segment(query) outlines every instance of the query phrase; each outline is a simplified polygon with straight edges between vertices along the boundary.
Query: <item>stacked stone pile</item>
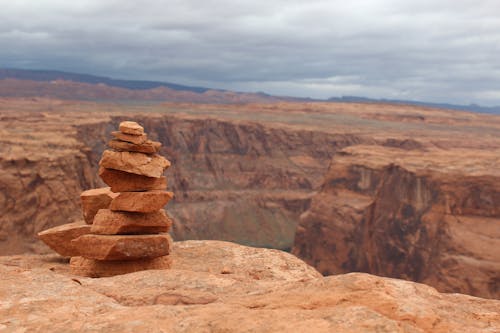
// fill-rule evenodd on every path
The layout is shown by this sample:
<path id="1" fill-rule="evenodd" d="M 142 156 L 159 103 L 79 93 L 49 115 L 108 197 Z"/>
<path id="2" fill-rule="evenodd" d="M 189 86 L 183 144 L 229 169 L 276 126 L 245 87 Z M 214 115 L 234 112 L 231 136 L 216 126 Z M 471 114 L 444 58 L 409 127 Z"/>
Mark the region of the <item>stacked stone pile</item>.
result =
<path id="1" fill-rule="evenodd" d="M 119 131 L 111 132 L 114 138 L 109 143 L 110 150 L 104 151 L 100 163 L 99 176 L 110 187 L 85 191 L 81 195 L 83 214 L 87 227 L 82 223 L 73 223 L 47 230 L 39 234 L 40 238 L 62 255 L 71 256 L 70 264 L 73 273 L 85 276 L 109 276 L 147 269 L 161 269 L 170 267 L 169 253 L 172 239 L 166 234 L 172 224 L 162 207 L 173 197 L 173 193 L 166 191 L 167 181 L 163 171 L 170 166 L 170 162 L 158 154 L 161 144 L 148 139 L 142 127 L 134 122 L 121 122 Z"/>

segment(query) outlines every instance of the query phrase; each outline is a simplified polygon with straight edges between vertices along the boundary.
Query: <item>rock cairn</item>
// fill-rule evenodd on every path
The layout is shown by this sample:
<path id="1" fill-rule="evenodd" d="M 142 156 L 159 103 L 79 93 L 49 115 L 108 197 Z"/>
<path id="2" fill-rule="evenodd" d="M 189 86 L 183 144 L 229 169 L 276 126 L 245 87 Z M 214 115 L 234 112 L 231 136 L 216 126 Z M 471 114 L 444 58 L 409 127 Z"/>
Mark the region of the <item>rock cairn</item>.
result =
<path id="1" fill-rule="evenodd" d="M 170 267 L 169 255 L 171 244 L 170 238 L 167 233 L 172 223 L 162 208 L 173 197 L 173 193 L 166 191 L 167 181 L 163 171 L 170 166 L 170 162 L 158 154 L 161 144 L 148 139 L 143 127 L 134 122 L 126 121 L 119 124 L 119 131 L 111 133 L 114 138 L 107 144 L 113 149 L 104 151 L 100 163 L 99 176 L 109 187 L 85 191 L 81 195 L 82 209 L 85 223 L 73 223 L 46 230 L 38 235 L 60 255 L 71 256 L 70 264 L 71 270 L 74 274 L 93 277 L 110 276 L 148 269 L 164 269 Z"/>

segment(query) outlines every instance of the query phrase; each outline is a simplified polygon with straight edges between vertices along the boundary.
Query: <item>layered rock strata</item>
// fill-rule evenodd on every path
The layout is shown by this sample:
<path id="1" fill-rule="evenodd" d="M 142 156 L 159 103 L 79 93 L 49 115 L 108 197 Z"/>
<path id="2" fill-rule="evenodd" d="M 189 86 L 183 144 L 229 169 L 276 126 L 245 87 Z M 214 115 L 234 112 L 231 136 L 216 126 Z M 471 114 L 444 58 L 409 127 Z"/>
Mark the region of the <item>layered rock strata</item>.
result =
<path id="1" fill-rule="evenodd" d="M 83 192 L 81 196 L 82 206 L 85 223 L 92 225 L 84 229 L 80 224 L 69 224 L 47 230 L 38 235 L 48 245 L 63 256 L 72 256 L 70 266 L 74 274 L 92 277 L 110 276 L 148 269 L 164 269 L 169 267 L 171 261 L 166 257 L 170 254 L 171 240 L 167 233 L 172 223 L 163 210 L 163 206 L 173 197 L 173 193 L 165 191 L 167 182 L 163 174 L 164 170 L 170 166 L 170 162 L 156 153 L 161 143 L 147 141 L 147 136 L 141 126 L 134 122 L 125 121 L 120 124 L 120 132 L 112 132 L 116 142 L 122 142 L 133 147 L 131 151 L 123 150 L 119 151 L 109 150 L 105 151 L 100 162 L 101 179 L 111 187 L 90 190 Z M 146 142 L 157 149 L 150 153 L 138 152 L 138 147 Z"/>
<path id="2" fill-rule="evenodd" d="M 407 279 L 431 285 L 444 292 L 457 292 L 492 298 L 500 298 L 500 210 L 500 169 L 492 167 L 498 164 L 499 150 L 482 151 L 466 149 L 454 150 L 428 149 L 426 153 L 377 146 L 352 146 L 341 151 L 333 160 L 320 191 L 313 197 L 310 209 L 302 214 L 296 235 L 293 253 L 300 257 L 326 275 L 358 271 L 385 276 Z"/>

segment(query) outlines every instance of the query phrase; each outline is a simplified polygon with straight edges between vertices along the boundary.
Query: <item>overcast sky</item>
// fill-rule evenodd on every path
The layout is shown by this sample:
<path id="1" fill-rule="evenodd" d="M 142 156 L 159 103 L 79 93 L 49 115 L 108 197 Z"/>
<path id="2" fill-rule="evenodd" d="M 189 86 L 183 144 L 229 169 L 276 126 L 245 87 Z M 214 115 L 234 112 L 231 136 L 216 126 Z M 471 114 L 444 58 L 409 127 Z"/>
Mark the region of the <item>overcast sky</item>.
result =
<path id="1" fill-rule="evenodd" d="M 132 79 L 160 80 L 184 84 L 245 91 L 262 91 L 273 94 L 320 98 L 347 95 L 458 103 L 479 103 L 485 105 L 500 105 L 500 0 L 352 0 L 348 1 L 280 0 L 171 0 L 2 0 L 0 12 L 0 67 L 53 69 Z"/>

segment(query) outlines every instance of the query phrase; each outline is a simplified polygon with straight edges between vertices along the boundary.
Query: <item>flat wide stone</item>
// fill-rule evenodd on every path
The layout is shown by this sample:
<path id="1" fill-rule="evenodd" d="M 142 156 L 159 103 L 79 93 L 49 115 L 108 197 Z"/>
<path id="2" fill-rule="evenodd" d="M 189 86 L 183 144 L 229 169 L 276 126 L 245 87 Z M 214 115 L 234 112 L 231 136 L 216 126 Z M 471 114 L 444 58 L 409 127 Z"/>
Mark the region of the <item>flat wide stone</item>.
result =
<path id="1" fill-rule="evenodd" d="M 144 176 L 117 170 L 100 167 L 99 172 L 99 176 L 106 184 L 110 186 L 112 192 L 120 192 L 158 190 L 165 190 L 167 187 L 167 180 L 165 176 L 162 176 L 158 178 Z"/>
<path id="2" fill-rule="evenodd" d="M 117 194 L 112 192 L 109 187 L 93 189 L 82 192 L 80 196 L 81 200 L 83 217 L 86 223 L 92 224 L 95 215 L 99 209 L 103 209 L 108 208 L 112 200 Z"/>
<path id="3" fill-rule="evenodd" d="M 140 135 L 144 134 L 144 128 L 137 123 L 138 122 L 128 121 L 124 121 L 119 124 L 119 128 L 120 132 L 127 134 L 136 135 Z"/>
<path id="4" fill-rule="evenodd" d="M 169 269 L 172 264 L 172 260 L 169 255 L 151 259 L 130 260 L 122 261 L 104 261 L 89 259 L 82 257 L 76 256 L 71 258 L 70 263 L 70 267 L 71 273 L 80 276 L 97 278 L 100 277 L 107 277 L 146 270 L 158 270 Z"/>
<path id="5" fill-rule="evenodd" d="M 170 166 L 170 161 L 159 155 L 149 155 L 141 153 L 131 152 L 117 152 L 109 150 L 104 150 L 100 164 L 101 167 L 118 170 L 145 176 L 158 178 L 162 176 L 165 169 Z"/>
<path id="6" fill-rule="evenodd" d="M 167 234 L 145 235 L 100 235 L 88 234 L 79 237 L 71 241 L 77 250 L 80 256 L 90 259 L 103 260 L 133 260 L 145 258 L 154 258 L 170 254 L 170 238 Z"/>
<path id="7" fill-rule="evenodd" d="M 156 211 L 162 209 L 173 197 L 173 192 L 154 190 L 153 191 L 141 192 L 122 192 L 117 195 L 110 204 L 109 209 L 116 211 L 138 212 L 147 213 Z"/>
<path id="8" fill-rule="evenodd" d="M 137 135 L 126 134 L 118 131 L 115 131 L 111 132 L 112 136 L 119 140 L 134 144 L 142 144 L 146 142 L 147 140 L 147 134 Z"/>
<path id="9" fill-rule="evenodd" d="M 58 226 L 42 231 L 37 234 L 39 238 L 53 250 L 62 256 L 67 257 L 78 256 L 79 254 L 76 247 L 70 242 L 74 239 L 86 234 L 90 234 L 91 226 L 81 221 L 78 222 L 70 223 Z"/>
<path id="10" fill-rule="evenodd" d="M 160 142 L 148 140 L 143 143 L 139 144 L 135 144 L 119 140 L 111 140 L 107 143 L 109 147 L 119 151 L 139 152 L 149 154 L 158 153 L 161 147 L 161 143 Z"/>
<path id="11" fill-rule="evenodd" d="M 91 233 L 96 234 L 110 235 L 125 234 L 155 234 L 164 232 L 168 232 L 172 222 L 166 214 L 164 210 L 160 210 L 150 213 L 120 212 L 112 211 L 108 209 L 101 209 L 96 215 L 91 229 Z"/>

